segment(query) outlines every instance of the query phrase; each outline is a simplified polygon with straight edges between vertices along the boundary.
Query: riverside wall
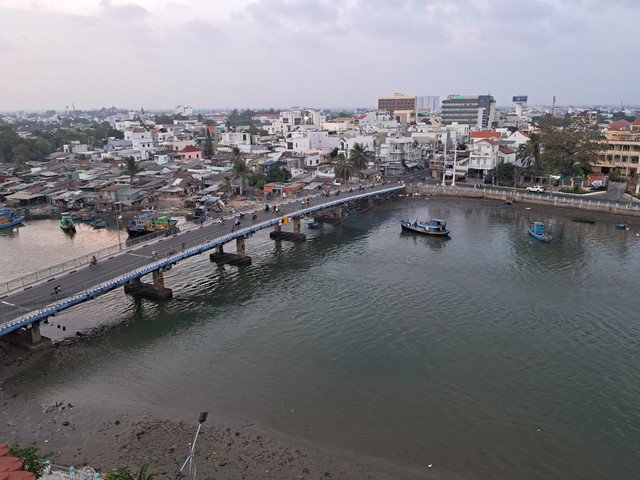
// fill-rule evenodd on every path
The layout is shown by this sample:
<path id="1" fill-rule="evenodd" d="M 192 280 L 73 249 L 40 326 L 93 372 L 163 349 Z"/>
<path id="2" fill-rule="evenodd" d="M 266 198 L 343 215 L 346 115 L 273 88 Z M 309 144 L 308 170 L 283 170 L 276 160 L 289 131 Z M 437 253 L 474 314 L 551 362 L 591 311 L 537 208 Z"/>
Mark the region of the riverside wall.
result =
<path id="1" fill-rule="evenodd" d="M 461 188 L 448 186 L 444 187 L 435 185 L 409 186 L 405 189 L 407 194 L 430 195 L 439 195 L 469 198 L 489 199 L 550 206 L 597 212 L 636 217 L 640 217 L 640 204 L 620 203 L 599 200 L 583 195 L 542 195 L 534 193 L 515 191 L 508 191 L 490 188 Z"/>

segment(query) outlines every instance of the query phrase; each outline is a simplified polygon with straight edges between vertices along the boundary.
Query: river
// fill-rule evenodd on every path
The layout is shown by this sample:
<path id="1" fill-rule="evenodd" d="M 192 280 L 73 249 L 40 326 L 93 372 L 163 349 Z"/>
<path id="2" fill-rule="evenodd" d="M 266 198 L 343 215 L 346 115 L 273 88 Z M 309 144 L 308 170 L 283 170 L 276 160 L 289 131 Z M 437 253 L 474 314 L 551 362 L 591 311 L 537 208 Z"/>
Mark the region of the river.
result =
<path id="1" fill-rule="evenodd" d="M 640 298 L 635 295 L 639 277 L 640 235 L 615 229 L 616 218 L 594 214 L 596 225 L 571 222 L 571 211 L 465 200 L 404 198 L 341 224 L 309 232 L 306 244 L 274 244 L 264 232 L 246 242 L 254 265 L 241 269 L 215 266 L 204 256 L 180 263 L 164 279 L 175 298 L 164 303 L 133 299 L 117 291 L 55 317 L 42 331 L 57 340 L 80 331 L 88 335 L 60 350 L 39 373 L 12 380 L 5 388 L 36 395 L 45 402 L 63 398 L 102 410 L 141 412 L 188 419 L 203 409 L 221 417 L 246 419 L 268 430 L 363 459 L 376 458 L 410 472 L 431 464 L 458 478 L 633 479 L 640 468 Z M 51 226 L 50 221 L 34 221 L 17 234 L 0 236 L 0 259 L 10 278 L 43 262 L 53 264 L 116 242 L 115 231 L 80 231 L 72 240 Z M 400 217 L 445 218 L 452 231 L 450 240 L 401 234 L 398 222 Z M 529 224 L 539 220 L 557 235 L 551 243 L 543 244 L 526 235 Z"/>

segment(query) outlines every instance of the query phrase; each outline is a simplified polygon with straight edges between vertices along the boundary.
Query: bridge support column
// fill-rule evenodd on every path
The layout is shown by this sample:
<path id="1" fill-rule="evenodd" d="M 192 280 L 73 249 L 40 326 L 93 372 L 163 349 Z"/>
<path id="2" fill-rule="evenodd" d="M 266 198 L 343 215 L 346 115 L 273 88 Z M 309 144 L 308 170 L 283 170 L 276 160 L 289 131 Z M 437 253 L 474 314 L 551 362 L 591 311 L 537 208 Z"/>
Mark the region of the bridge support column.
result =
<path id="1" fill-rule="evenodd" d="M 3 339 L 10 344 L 32 351 L 42 350 L 51 346 L 52 342 L 50 338 L 46 337 L 41 334 L 40 325 L 41 321 L 38 321 L 31 324 L 26 327 L 10 333 L 6 335 Z"/>
<path id="2" fill-rule="evenodd" d="M 139 278 L 133 279 L 124 286 L 125 293 L 134 296 L 158 300 L 168 299 L 172 298 L 172 290 L 164 286 L 163 269 L 152 271 L 153 283 L 151 284 L 142 282 Z"/>
<path id="3" fill-rule="evenodd" d="M 374 197 L 368 197 L 367 199 L 367 203 L 368 207 L 373 207 L 375 204 Z"/>
<path id="4" fill-rule="evenodd" d="M 245 242 L 247 237 L 240 237 L 236 239 L 236 247 L 237 253 L 225 253 L 222 244 L 215 247 L 215 252 L 210 254 L 210 261 L 220 265 L 247 266 L 251 265 L 252 261 L 251 257 L 245 254 L 246 249 Z"/>
<path id="5" fill-rule="evenodd" d="M 280 240 L 295 242 L 297 243 L 306 241 L 306 235 L 301 233 L 300 232 L 300 219 L 296 218 L 294 221 L 294 232 L 282 231 L 280 223 L 274 227 L 274 230 L 270 234 L 270 238 L 277 241 L 282 241 Z"/>
<path id="6" fill-rule="evenodd" d="M 344 207 L 341 205 L 334 208 L 335 216 L 336 218 L 340 220 L 344 218 Z"/>

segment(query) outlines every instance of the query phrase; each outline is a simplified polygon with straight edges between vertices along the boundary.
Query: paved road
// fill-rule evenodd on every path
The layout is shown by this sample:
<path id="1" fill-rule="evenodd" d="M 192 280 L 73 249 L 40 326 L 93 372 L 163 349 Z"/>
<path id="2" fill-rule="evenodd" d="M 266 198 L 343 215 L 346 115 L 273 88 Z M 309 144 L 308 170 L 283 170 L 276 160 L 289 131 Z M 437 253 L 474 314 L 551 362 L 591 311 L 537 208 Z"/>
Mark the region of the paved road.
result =
<path id="1" fill-rule="evenodd" d="M 192 248 L 203 245 L 230 234 L 233 222 L 231 218 L 226 223 L 210 222 L 201 227 L 172 236 L 162 238 L 157 242 L 150 243 L 109 259 L 101 260 L 98 265 L 81 268 L 58 276 L 52 280 L 29 289 L 11 293 L 0 300 L 0 335 L 6 333 L 9 323 L 26 313 L 34 311 L 76 295 L 100 284 L 143 267 L 154 264 L 158 259 L 171 256 L 179 252 L 188 252 Z M 309 202 L 306 206 L 299 200 L 279 204 L 280 211 L 276 214 L 262 210 L 257 211 L 257 218 L 253 220 L 247 215 L 238 229 L 261 224 L 268 220 L 275 220 L 304 209 L 328 205 L 336 201 L 346 202 L 350 198 L 363 194 L 376 195 L 381 191 L 387 190 L 398 185 L 382 185 L 373 187 L 368 187 L 361 191 L 356 189 L 353 193 L 342 192 L 336 197 L 334 192 L 328 197 L 322 195 L 309 198 Z M 53 292 L 55 285 L 60 285 L 62 292 L 56 296 Z M 157 257 L 151 255 L 155 249 Z"/>

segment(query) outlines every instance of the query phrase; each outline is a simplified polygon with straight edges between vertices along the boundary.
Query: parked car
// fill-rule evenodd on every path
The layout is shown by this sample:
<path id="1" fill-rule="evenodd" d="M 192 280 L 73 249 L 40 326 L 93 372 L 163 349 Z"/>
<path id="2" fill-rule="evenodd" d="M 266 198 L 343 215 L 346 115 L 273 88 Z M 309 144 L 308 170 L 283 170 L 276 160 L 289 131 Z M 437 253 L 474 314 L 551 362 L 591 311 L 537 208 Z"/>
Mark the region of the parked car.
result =
<path id="1" fill-rule="evenodd" d="M 536 186 L 530 186 L 526 188 L 526 191 L 531 192 L 541 193 L 545 191 L 545 189 L 543 186 L 539 185 L 534 185 Z"/>

